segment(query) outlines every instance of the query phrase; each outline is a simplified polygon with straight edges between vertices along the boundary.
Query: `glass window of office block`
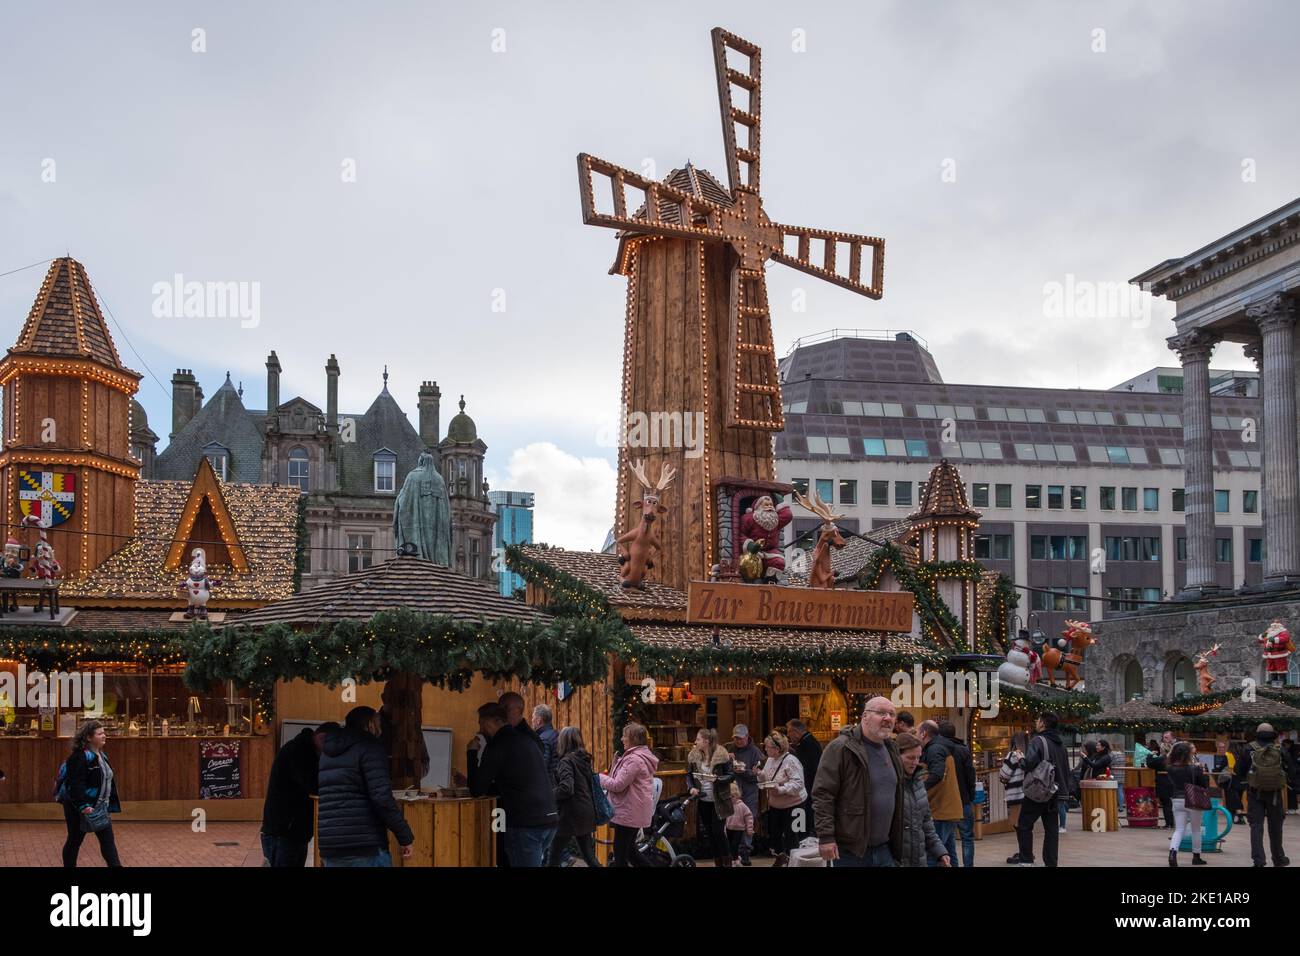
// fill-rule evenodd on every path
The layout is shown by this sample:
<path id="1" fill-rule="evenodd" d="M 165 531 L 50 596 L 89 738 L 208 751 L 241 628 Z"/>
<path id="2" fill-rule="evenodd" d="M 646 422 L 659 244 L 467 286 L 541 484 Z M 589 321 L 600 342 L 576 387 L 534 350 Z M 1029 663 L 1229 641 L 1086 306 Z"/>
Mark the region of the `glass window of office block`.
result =
<path id="1" fill-rule="evenodd" d="M 843 410 L 843 414 L 847 416 L 857 416 L 859 417 L 863 415 L 863 408 L 861 402 L 849 401 L 842 402 Z"/>
<path id="2" fill-rule="evenodd" d="M 867 417 L 883 417 L 883 407 L 881 403 L 877 402 L 863 402 L 863 414 Z"/>
<path id="3" fill-rule="evenodd" d="M 1047 421 L 1045 413 L 1042 409 L 1035 408 L 1025 409 L 1028 421 L 1035 423 L 1044 423 Z"/>
<path id="4" fill-rule="evenodd" d="M 934 404 L 916 404 L 916 417 L 932 419 L 936 417 L 936 412 Z"/>
<path id="5" fill-rule="evenodd" d="M 995 559 L 1010 560 L 1013 558 L 1013 536 L 1004 534 L 993 535 L 993 553 L 992 557 Z"/>
<path id="6" fill-rule="evenodd" d="M 843 505 L 857 505 L 857 480 L 840 479 L 839 484 L 839 503 Z"/>
<path id="7" fill-rule="evenodd" d="M 1026 508 L 1038 509 L 1041 508 L 1042 491 L 1040 485 L 1026 485 Z"/>
<path id="8" fill-rule="evenodd" d="M 1097 463 L 1109 463 L 1110 459 L 1105 446 L 1098 446 L 1088 445 L 1087 449 L 1090 461 Z"/>
<path id="9" fill-rule="evenodd" d="M 975 420 L 976 416 L 974 408 L 970 406 L 959 406 L 955 408 L 957 420 Z"/>
<path id="10" fill-rule="evenodd" d="M 1058 422 L 1069 424 L 1077 424 L 1077 418 L 1074 411 L 1066 409 L 1058 409 L 1056 413 Z"/>
<path id="11" fill-rule="evenodd" d="M 1178 466 L 1182 464 L 1178 449 L 1168 448 L 1158 448 L 1161 464 L 1169 466 Z"/>
<path id="12" fill-rule="evenodd" d="M 1184 562 L 1187 560 L 1186 537 L 1180 537 L 1176 539 L 1176 560 L 1180 562 Z"/>
<path id="13" fill-rule="evenodd" d="M 791 402 L 790 409 L 791 413 L 798 414 L 806 413 L 807 409 L 807 400 L 803 401 Z"/>
<path id="14" fill-rule="evenodd" d="M 1070 506 L 1071 510 L 1086 510 L 1087 490 L 1086 486 L 1070 486 Z"/>
<path id="15" fill-rule="evenodd" d="M 1010 407 L 1006 409 L 1007 417 L 1010 422 L 1027 422 L 1026 409 Z"/>
<path id="16" fill-rule="evenodd" d="M 833 479 L 817 479 L 816 484 L 816 494 L 825 502 L 829 504 L 832 503 Z"/>
<path id="17" fill-rule="evenodd" d="M 827 403 L 827 410 L 829 414 L 836 415 L 843 415 L 843 406 L 842 402 L 834 400 L 829 400 Z"/>
<path id="18" fill-rule="evenodd" d="M 849 455 L 851 450 L 848 437 L 837 437 L 833 436 L 829 438 L 829 448 L 830 454 L 837 455 Z"/>
<path id="19" fill-rule="evenodd" d="M 906 442 L 906 450 L 909 457 L 929 457 L 929 452 L 928 441 L 921 439 L 908 439 Z"/>
<path id="20" fill-rule="evenodd" d="M 969 458 L 979 459 L 983 457 L 983 449 L 979 442 L 969 441 L 964 441 L 959 444 L 962 457 Z"/>
<path id="21" fill-rule="evenodd" d="M 987 459 L 999 459 L 1003 458 L 1001 444 L 997 442 L 981 442 L 984 457 Z"/>
<path id="22" fill-rule="evenodd" d="M 995 505 L 999 508 L 1012 508 L 1012 484 L 996 484 L 995 489 Z"/>
<path id="23" fill-rule="evenodd" d="M 904 417 L 902 405 L 898 403 L 883 403 L 883 409 L 885 417 Z"/>
<path id="24" fill-rule="evenodd" d="M 1048 536 L 1040 535 L 1030 535 L 1030 558 L 1034 560 L 1047 560 Z"/>
<path id="25" fill-rule="evenodd" d="M 1114 464 L 1126 464 L 1130 463 L 1129 451 L 1127 448 L 1118 446 L 1107 446 L 1106 450 L 1110 462 Z"/>
<path id="26" fill-rule="evenodd" d="M 1243 512 L 1249 514 L 1253 514 L 1258 512 L 1258 491 L 1254 490 L 1243 490 Z"/>
<path id="27" fill-rule="evenodd" d="M 1098 411 L 1094 413 L 1096 425 L 1113 426 L 1115 422 L 1114 416 L 1109 411 Z"/>
<path id="28" fill-rule="evenodd" d="M 871 483 L 871 505 L 888 505 L 889 482 L 886 480 L 873 480 Z"/>
<path id="29" fill-rule="evenodd" d="M 1172 509 L 1174 512 L 1181 513 L 1185 512 L 1185 490 L 1181 488 L 1174 488 L 1171 495 L 1172 503 Z"/>
<path id="30" fill-rule="evenodd" d="M 895 457 L 906 457 L 907 453 L 904 440 L 899 439 L 885 439 L 887 455 Z"/>
<path id="31" fill-rule="evenodd" d="M 1220 563 L 1231 563 L 1233 559 L 1232 550 L 1232 542 L 1231 538 L 1216 538 L 1215 542 L 1216 548 L 1216 561 Z"/>
<path id="32" fill-rule="evenodd" d="M 1258 563 L 1262 561 L 1263 543 L 1262 539 L 1256 538 L 1248 539 L 1248 561 L 1254 563 Z"/>
<path id="33" fill-rule="evenodd" d="M 1245 468 L 1249 467 L 1249 460 L 1246 452 L 1239 450 L 1228 450 L 1229 463 L 1233 467 Z"/>
<path id="34" fill-rule="evenodd" d="M 1122 510 L 1127 511 L 1137 511 L 1137 488 L 1129 487 L 1124 487 L 1121 491 L 1121 502 Z"/>
<path id="35" fill-rule="evenodd" d="M 807 436 L 806 441 L 809 454 L 814 454 L 829 455 L 830 452 L 828 439 L 824 436 Z"/>
<path id="36" fill-rule="evenodd" d="M 806 496 L 809 488 L 809 479 L 805 478 L 792 478 L 791 482 L 794 491 L 802 495 Z"/>
<path id="37" fill-rule="evenodd" d="M 886 452 L 884 440 L 879 438 L 865 438 L 864 445 L 865 454 L 869 456 L 884 456 Z"/>
<path id="38" fill-rule="evenodd" d="M 1083 425 L 1097 425 L 1096 415 L 1093 411 L 1083 410 L 1079 410 L 1075 412 L 1077 419 L 1077 423 Z"/>
<path id="39" fill-rule="evenodd" d="M 1054 447 L 1056 454 L 1058 460 L 1064 462 L 1073 462 L 1077 461 L 1076 453 L 1074 447 L 1069 445 L 1055 445 Z"/>
<path id="40" fill-rule="evenodd" d="M 1064 486 L 1058 486 L 1048 485 L 1048 508 L 1054 510 L 1064 510 Z"/>
<path id="41" fill-rule="evenodd" d="M 1227 490 L 1221 490 L 1215 489 L 1215 513 L 1229 513 L 1230 509 L 1230 492 Z"/>
<path id="42" fill-rule="evenodd" d="M 1159 489 L 1153 488 L 1144 488 L 1143 493 L 1143 511 L 1154 512 L 1159 511 Z"/>
<path id="43" fill-rule="evenodd" d="M 1161 539 L 1158 537 L 1143 537 L 1141 548 L 1142 560 L 1160 562 L 1161 554 Z"/>
<path id="44" fill-rule="evenodd" d="M 955 420 L 957 416 L 954 406 L 950 405 L 937 405 L 935 408 L 937 418 L 942 419 L 951 419 Z"/>
<path id="45" fill-rule="evenodd" d="M 1007 409 L 999 407 L 990 407 L 986 409 L 986 415 L 989 421 L 995 421 L 1004 422 L 1008 420 L 1007 415 Z"/>
<path id="46" fill-rule="evenodd" d="M 1056 447 L 1050 444 L 1035 443 L 1034 448 L 1038 460 L 1045 461 L 1053 461 L 1057 460 Z"/>
<path id="47" fill-rule="evenodd" d="M 1016 443 L 1014 447 L 1018 459 L 1033 461 L 1037 460 L 1035 449 L 1033 444 L 1025 443 Z"/>
<path id="48" fill-rule="evenodd" d="M 913 487 L 911 481 L 896 481 L 894 491 L 894 501 L 895 505 L 901 505 L 910 506 L 913 502 Z"/>
<path id="49" fill-rule="evenodd" d="M 1100 506 L 1101 510 L 1108 510 L 1112 511 L 1116 509 L 1116 488 L 1109 486 L 1103 486 L 1099 488 L 1100 494 Z"/>
<path id="50" fill-rule="evenodd" d="M 1161 416 L 1163 427 L 1172 428 L 1182 428 L 1181 416 L 1174 414 L 1165 414 Z"/>
<path id="51" fill-rule="evenodd" d="M 1150 463 L 1145 448 L 1139 447 L 1128 447 L 1126 450 L 1128 454 L 1129 462 L 1133 464 L 1145 465 Z"/>
<path id="52" fill-rule="evenodd" d="M 989 497 L 990 487 L 989 483 L 972 483 L 972 506 L 978 508 L 985 508 L 989 507 Z"/>

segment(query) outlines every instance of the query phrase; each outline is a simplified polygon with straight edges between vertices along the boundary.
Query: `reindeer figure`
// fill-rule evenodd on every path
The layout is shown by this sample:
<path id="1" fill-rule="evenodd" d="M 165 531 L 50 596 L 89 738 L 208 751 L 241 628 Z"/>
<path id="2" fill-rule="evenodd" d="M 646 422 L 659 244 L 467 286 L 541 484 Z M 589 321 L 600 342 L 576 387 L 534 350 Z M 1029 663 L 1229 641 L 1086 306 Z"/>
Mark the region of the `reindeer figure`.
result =
<path id="1" fill-rule="evenodd" d="M 1217 657 L 1217 652 L 1221 645 L 1217 643 L 1209 650 L 1198 653 L 1193 666 L 1197 673 L 1198 687 L 1199 693 L 1203 695 L 1212 693 L 1212 689 L 1217 680 L 1209 671 L 1210 658 Z"/>
<path id="2" fill-rule="evenodd" d="M 1087 647 L 1095 643 L 1089 623 L 1084 621 L 1065 620 L 1066 630 L 1062 632 L 1062 637 L 1055 642 L 1055 646 L 1047 646 L 1042 653 L 1042 664 L 1047 673 L 1049 685 L 1055 687 L 1055 670 L 1063 667 L 1067 689 L 1072 689 L 1079 681 L 1078 667 L 1082 665 L 1084 653 Z"/>
<path id="3" fill-rule="evenodd" d="M 839 532 L 836 522 L 845 516 L 832 513 L 829 505 L 821 500 L 818 494 L 814 489 L 812 502 L 796 491 L 793 496 L 801 506 L 821 518 L 822 522 L 818 540 L 813 550 L 808 586 L 812 588 L 834 588 L 831 548 L 844 548 L 845 542 Z"/>
<path id="4" fill-rule="evenodd" d="M 646 491 L 638 503 L 641 508 L 641 521 L 617 539 L 621 584 L 623 588 L 635 587 L 643 589 L 646 572 L 654 567 L 652 559 L 653 552 L 662 549 L 659 537 L 654 528 L 656 517 L 667 512 L 666 508 L 660 505 L 660 494 L 669 484 L 677 473 L 668 462 L 663 463 L 658 481 L 653 486 L 645 474 L 645 461 L 640 461 L 632 465 L 632 472 Z"/>

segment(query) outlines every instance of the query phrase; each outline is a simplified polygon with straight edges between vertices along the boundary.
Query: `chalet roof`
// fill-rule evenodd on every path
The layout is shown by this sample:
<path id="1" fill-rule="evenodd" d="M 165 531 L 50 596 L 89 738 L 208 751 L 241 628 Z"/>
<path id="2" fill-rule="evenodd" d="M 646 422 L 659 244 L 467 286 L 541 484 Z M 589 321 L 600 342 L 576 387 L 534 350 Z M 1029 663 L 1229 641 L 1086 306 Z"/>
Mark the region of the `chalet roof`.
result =
<path id="1" fill-rule="evenodd" d="M 181 608 L 95 608 L 79 608 L 67 623 L 66 628 L 72 630 L 99 631 L 128 631 L 154 629 L 184 631 L 191 625 L 189 620 L 174 621 L 170 618 Z M 242 612 L 229 610 L 222 624 L 230 625 L 239 622 Z"/>
<path id="2" fill-rule="evenodd" d="M 308 627 L 340 620 L 367 620 L 378 611 L 404 609 L 471 622 L 510 619 L 524 622 L 548 619 L 552 616 L 541 610 L 501 596 L 495 589 L 477 580 L 418 557 L 399 556 L 367 569 L 328 582 L 245 615 L 239 621 L 240 625 L 259 626 L 277 623 Z"/>
<path id="3" fill-rule="evenodd" d="M 935 652 L 908 634 L 836 630 L 821 630 L 771 627 L 767 628 L 723 627 L 718 629 L 720 641 L 730 642 L 732 648 L 757 651 L 800 651 L 820 648 L 825 651 L 858 650 L 929 656 Z M 647 623 L 628 623 L 629 629 L 636 640 L 658 648 L 690 650 L 712 646 L 714 629 L 707 625 Z"/>
<path id="4" fill-rule="evenodd" d="M 193 486 L 192 481 L 142 480 L 135 483 L 135 538 L 96 567 L 67 579 L 62 589 L 63 602 L 74 607 L 78 598 L 176 601 L 176 609 L 184 609 L 185 601 L 178 588 L 186 568 L 169 572 L 165 564 Z M 296 487 L 225 483 L 220 485 L 235 532 L 247 557 L 249 572 L 239 573 L 211 566 L 212 576 L 224 582 L 214 588 L 210 607 L 219 608 L 226 601 L 272 602 L 292 594 L 296 552 L 298 491 Z M 51 543 L 60 548 L 57 534 Z"/>
<path id="5" fill-rule="evenodd" d="M 250 418 L 228 374 L 226 381 L 158 456 L 155 465 L 155 473 L 159 478 L 188 481 L 193 475 L 207 445 L 216 442 L 229 450 L 227 478 L 233 482 L 260 482 L 262 477 L 263 437 Z"/>
<path id="6" fill-rule="evenodd" d="M 1234 696 L 1218 706 L 1197 715 L 1198 718 L 1216 720 L 1246 720 L 1262 722 L 1285 719 L 1289 721 L 1300 720 L 1300 710 L 1290 705 L 1266 696 L 1258 696 L 1253 700 L 1247 701 L 1238 696 Z"/>
<path id="7" fill-rule="evenodd" d="M 684 616 L 687 605 L 687 596 L 685 592 L 667 585 L 647 581 L 644 591 L 638 588 L 623 588 L 620 583 L 617 555 L 603 553 L 565 550 L 557 548 L 542 548 L 532 545 L 520 547 L 527 557 L 570 575 L 601 594 L 612 607 L 680 611 Z"/>
<path id="8" fill-rule="evenodd" d="M 924 486 L 924 492 L 917 511 L 912 514 L 911 519 L 923 519 L 947 517 L 979 518 L 982 514 L 970 507 L 958 468 L 946 459 L 942 459 L 932 470 Z"/>
<path id="9" fill-rule="evenodd" d="M 9 349 L 10 354 L 49 355 L 93 360 L 111 368 L 137 375 L 123 366 L 99 307 L 97 299 L 83 265 L 70 257 L 61 257 L 52 261 L 16 344 Z"/>
<path id="10" fill-rule="evenodd" d="M 1121 704 L 1109 706 L 1089 717 L 1085 723 L 1100 726 L 1115 723 L 1131 723 L 1145 721 L 1150 721 L 1150 727 L 1155 728 L 1164 726 L 1173 727 L 1183 724 L 1183 717 L 1146 700 L 1130 700 Z"/>

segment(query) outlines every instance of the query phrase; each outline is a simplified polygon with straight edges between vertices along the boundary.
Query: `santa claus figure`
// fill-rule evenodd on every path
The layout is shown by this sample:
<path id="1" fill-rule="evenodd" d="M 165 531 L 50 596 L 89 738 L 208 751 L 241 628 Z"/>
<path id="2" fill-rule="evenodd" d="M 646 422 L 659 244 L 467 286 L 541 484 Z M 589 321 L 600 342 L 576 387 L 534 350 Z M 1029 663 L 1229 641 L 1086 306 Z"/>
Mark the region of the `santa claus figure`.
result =
<path id="1" fill-rule="evenodd" d="M 1266 671 L 1266 681 L 1271 686 L 1285 686 L 1290 655 L 1296 650 L 1286 626 L 1278 619 L 1271 623 L 1266 631 L 1257 638 L 1257 643 L 1261 645 Z"/>
<path id="2" fill-rule="evenodd" d="M 792 512 L 789 506 L 784 504 L 778 505 L 772 496 L 764 495 L 755 500 L 742 516 L 740 523 L 742 550 L 741 573 L 746 580 L 772 582 L 784 571 L 785 564 L 781 549 L 781 531 L 792 519 Z"/>

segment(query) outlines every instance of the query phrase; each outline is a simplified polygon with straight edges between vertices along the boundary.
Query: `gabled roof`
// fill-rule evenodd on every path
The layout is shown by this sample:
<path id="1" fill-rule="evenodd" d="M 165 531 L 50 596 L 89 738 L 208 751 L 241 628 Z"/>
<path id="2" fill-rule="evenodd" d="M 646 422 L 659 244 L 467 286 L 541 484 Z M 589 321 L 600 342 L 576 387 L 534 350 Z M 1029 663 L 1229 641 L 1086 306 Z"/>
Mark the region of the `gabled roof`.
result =
<path id="1" fill-rule="evenodd" d="M 226 381 L 192 419 L 180 431 L 156 460 L 155 473 L 159 478 L 189 481 L 206 446 L 215 441 L 229 449 L 231 458 L 227 472 L 229 480 L 236 482 L 260 482 L 262 475 L 263 438 L 248 414 L 228 374 Z"/>
<path id="2" fill-rule="evenodd" d="M 378 611 L 401 608 L 471 622 L 507 619 L 522 621 L 547 620 L 552 616 L 541 610 L 501 596 L 494 588 L 482 582 L 418 557 L 399 556 L 367 569 L 332 580 L 241 617 L 239 623 L 254 626 L 282 623 L 306 627 L 341 620 L 367 620 Z"/>
<path id="3" fill-rule="evenodd" d="M 135 538 L 96 567 L 66 579 L 61 592 L 65 604 L 78 607 L 80 597 L 105 603 L 124 598 L 124 606 L 138 602 L 171 602 L 176 611 L 185 609 L 185 598 L 177 588 L 185 574 L 166 568 L 167 557 L 192 491 L 193 481 L 143 480 L 135 482 Z M 299 494 L 297 487 L 243 484 L 223 484 L 221 490 L 234 532 L 247 558 L 248 572 L 221 573 L 222 583 L 214 589 L 210 607 L 219 609 L 231 602 L 266 604 L 288 596 L 293 591 Z"/>
<path id="4" fill-rule="evenodd" d="M 216 520 L 231 566 L 237 571 L 246 573 L 249 569 L 248 559 L 241 544 L 215 472 L 208 458 L 203 456 L 200 461 L 189 495 L 180 517 L 164 566 L 171 571 L 178 571 L 186 557 L 186 546 L 192 537 L 202 505 L 206 502 Z"/>
<path id="5" fill-rule="evenodd" d="M 344 494 L 364 495 L 374 494 L 373 457 L 376 451 L 386 449 L 396 454 L 396 471 L 399 483 L 417 464 L 419 455 L 424 451 L 424 445 L 418 433 L 388 390 L 384 388 L 364 414 L 356 418 L 355 441 L 338 444 L 339 491 Z"/>
<path id="6" fill-rule="evenodd" d="M 27 319 L 15 345 L 8 350 L 12 354 L 50 355 L 93 360 L 114 369 L 129 372 L 122 363 L 99 308 L 96 296 L 83 265 L 68 256 L 52 261 Z"/>

